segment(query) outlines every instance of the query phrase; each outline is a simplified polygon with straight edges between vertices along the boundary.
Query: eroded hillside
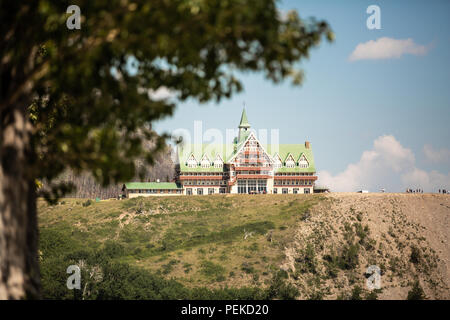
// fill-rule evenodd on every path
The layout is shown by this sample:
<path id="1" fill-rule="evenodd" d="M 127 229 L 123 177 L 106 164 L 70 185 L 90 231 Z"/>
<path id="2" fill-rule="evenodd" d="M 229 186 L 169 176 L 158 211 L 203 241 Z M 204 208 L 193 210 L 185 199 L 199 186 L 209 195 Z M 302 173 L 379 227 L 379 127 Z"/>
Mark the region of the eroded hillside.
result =
<path id="1" fill-rule="evenodd" d="M 337 193 L 327 195 L 326 200 L 313 207 L 308 221 L 298 223 L 292 245 L 288 246 L 285 251 L 286 255 L 282 268 L 290 271 L 294 282 L 300 289 L 303 298 L 314 297 L 321 297 L 329 299 L 359 297 L 368 297 L 370 293 L 366 285 L 366 270 L 369 265 L 377 265 L 381 270 L 381 289 L 377 295 L 379 299 L 406 299 L 416 279 L 424 290 L 426 297 L 432 299 L 448 299 L 450 295 L 449 287 L 450 275 L 449 261 L 450 257 L 449 239 L 450 235 L 450 195 L 416 194 L 373 194 Z"/>

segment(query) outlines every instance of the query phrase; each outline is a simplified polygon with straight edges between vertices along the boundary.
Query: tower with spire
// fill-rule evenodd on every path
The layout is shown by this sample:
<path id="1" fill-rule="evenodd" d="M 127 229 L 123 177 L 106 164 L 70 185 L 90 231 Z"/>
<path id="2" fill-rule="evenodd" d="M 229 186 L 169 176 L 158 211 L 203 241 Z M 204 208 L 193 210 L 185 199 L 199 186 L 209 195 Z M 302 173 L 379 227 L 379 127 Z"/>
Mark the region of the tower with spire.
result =
<path id="1" fill-rule="evenodd" d="M 242 139 L 246 139 L 245 138 L 248 134 L 250 128 L 250 124 L 248 122 L 246 112 L 244 106 L 242 113 L 240 123 L 238 128 L 239 128 L 238 142 L 242 141 Z"/>

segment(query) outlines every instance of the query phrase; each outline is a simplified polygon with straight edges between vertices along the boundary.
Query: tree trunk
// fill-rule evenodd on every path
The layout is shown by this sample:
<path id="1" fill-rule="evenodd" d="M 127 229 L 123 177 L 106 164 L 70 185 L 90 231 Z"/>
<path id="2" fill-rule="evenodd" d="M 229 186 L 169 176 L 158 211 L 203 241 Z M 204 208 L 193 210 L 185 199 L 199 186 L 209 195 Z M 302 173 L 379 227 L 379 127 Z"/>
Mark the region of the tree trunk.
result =
<path id="1" fill-rule="evenodd" d="M 35 175 L 33 171 L 35 156 L 32 141 L 31 126 L 23 103 L 21 107 L 0 105 L 1 110 L 0 149 L 1 162 L 0 169 L 0 299 L 27 299 L 40 298 L 40 277 L 38 257 L 38 240 Z"/>

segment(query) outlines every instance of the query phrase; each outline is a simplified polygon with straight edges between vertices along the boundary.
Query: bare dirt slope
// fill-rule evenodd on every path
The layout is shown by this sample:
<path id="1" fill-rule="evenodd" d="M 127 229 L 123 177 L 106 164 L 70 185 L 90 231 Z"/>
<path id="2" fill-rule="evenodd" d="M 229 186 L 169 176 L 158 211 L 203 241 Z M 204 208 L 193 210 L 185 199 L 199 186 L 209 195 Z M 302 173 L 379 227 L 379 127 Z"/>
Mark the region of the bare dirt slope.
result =
<path id="1" fill-rule="evenodd" d="M 292 273 L 295 283 L 305 294 L 300 298 L 348 299 L 353 295 L 366 297 L 371 293 L 366 284 L 366 270 L 369 265 L 378 265 L 382 271 L 381 288 L 377 293 L 377 299 L 405 299 L 417 279 L 429 299 L 450 299 L 450 195 L 424 194 L 383 194 L 333 193 L 325 196 L 326 200 L 322 201 L 311 210 L 310 216 L 306 221 L 299 223 L 294 242 L 285 248 L 286 260 L 282 267 Z"/>

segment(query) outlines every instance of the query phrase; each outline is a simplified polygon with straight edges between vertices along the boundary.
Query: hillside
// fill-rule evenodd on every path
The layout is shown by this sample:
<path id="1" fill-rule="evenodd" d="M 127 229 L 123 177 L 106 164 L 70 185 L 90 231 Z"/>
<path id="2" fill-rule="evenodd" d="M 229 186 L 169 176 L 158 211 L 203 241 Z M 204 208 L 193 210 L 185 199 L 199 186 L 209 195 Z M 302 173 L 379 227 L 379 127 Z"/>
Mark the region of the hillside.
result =
<path id="1" fill-rule="evenodd" d="M 223 288 L 246 288 L 246 297 L 314 299 L 405 299 L 417 278 L 428 299 L 450 299 L 449 232 L 450 197 L 442 195 L 368 194 L 330 194 L 326 195 L 225 195 L 157 198 L 143 198 L 94 202 L 78 199 L 63 199 L 58 205 L 50 206 L 43 201 L 38 202 L 41 242 L 40 254 L 44 292 L 47 298 L 71 298 L 65 287 L 65 268 L 73 261 L 102 270 L 100 258 L 110 263 L 120 263 L 144 271 L 153 276 L 169 280 L 186 289 L 219 290 Z M 381 289 L 371 293 L 366 286 L 365 272 L 368 265 L 378 265 L 382 272 Z M 150 297 L 141 292 L 120 296 L 140 298 Z M 256 297 L 249 288 L 261 288 L 267 291 Z M 103 266 L 103 280 L 97 283 L 105 282 L 109 274 Z M 105 298 L 101 294 L 89 296 L 90 291 L 85 298 Z M 202 298 L 206 296 L 198 293 L 193 297 Z M 180 297 L 168 294 L 162 297 Z"/>

